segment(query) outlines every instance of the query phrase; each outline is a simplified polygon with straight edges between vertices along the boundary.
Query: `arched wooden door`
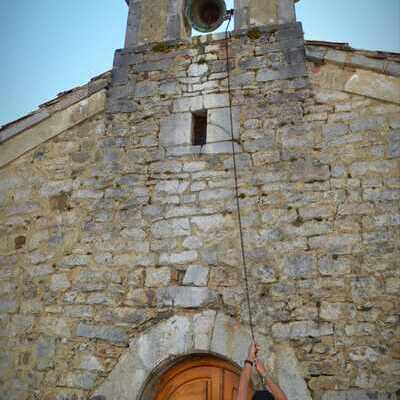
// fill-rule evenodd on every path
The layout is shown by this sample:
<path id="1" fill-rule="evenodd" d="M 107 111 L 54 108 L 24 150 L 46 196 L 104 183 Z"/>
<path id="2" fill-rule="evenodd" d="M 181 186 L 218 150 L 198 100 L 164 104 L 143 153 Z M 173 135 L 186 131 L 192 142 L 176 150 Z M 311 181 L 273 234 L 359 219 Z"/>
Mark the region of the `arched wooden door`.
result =
<path id="1" fill-rule="evenodd" d="M 240 370 L 228 362 L 213 357 L 203 356 L 199 356 L 184 361 L 172 368 L 163 375 L 160 380 L 158 393 L 155 399 L 158 400 L 236 400 L 239 383 Z M 252 390 L 249 390 L 248 400 L 251 400 Z"/>

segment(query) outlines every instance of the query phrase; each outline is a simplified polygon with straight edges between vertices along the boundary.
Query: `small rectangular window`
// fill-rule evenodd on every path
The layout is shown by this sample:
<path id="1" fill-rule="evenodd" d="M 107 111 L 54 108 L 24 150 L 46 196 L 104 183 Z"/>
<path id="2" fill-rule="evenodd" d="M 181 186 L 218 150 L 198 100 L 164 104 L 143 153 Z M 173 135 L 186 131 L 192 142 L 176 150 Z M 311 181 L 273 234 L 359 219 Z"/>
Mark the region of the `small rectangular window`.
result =
<path id="1" fill-rule="evenodd" d="M 207 140 L 207 111 L 205 110 L 193 113 L 192 136 L 192 144 L 197 146 L 201 146 L 206 144 Z"/>

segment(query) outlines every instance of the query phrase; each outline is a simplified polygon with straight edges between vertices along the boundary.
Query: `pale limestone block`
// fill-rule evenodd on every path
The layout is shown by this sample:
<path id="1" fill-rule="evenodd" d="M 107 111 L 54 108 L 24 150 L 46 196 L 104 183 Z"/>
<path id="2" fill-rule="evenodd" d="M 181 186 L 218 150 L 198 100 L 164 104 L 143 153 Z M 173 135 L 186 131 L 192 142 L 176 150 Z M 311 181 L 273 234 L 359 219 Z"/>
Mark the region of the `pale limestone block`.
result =
<path id="1" fill-rule="evenodd" d="M 146 271 L 146 278 L 145 283 L 146 287 L 157 287 L 166 286 L 170 283 L 171 279 L 171 271 L 169 267 L 164 267 L 160 268 L 147 268 Z"/>
<path id="2" fill-rule="evenodd" d="M 207 286 L 209 272 L 208 268 L 203 267 L 199 265 L 192 265 L 187 268 L 187 269 L 184 276 L 183 283 L 184 285 Z"/>
<path id="3" fill-rule="evenodd" d="M 168 117 L 161 120 L 160 127 L 160 145 L 164 146 L 187 145 L 191 145 L 192 118 L 191 113 L 184 113 L 174 114 Z"/>
<path id="4" fill-rule="evenodd" d="M 217 108 L 224 107 L 228 107 L 229 105 L 229 97 L 227 93 L 222 93 L 224 94 L 210 94 L 204 95 L 204 107 L 207 109 Z"/>
<path id="5" fill-rule="evenodd" d="M 150 370 L 161 361 L 172 355 L 176 355 L 188 352 L 193 346 L 193 339 L 192 322 L 191 318 L 184 316 L 175 316 L 151 329 L 136 341 L 136 350 L 141 363 L 146 369 Z"/>
<path id="6" fill-rule="evenodd" d="M 100 362 L 99 361 L 95 356 L 88 354 L 87 354 L 80 357 L 79 366 L 80 369 L 88 370 L 103 371 L 104 369 Z"/>
<path id="7" fill-rule="evenodd" d="M 188 76 L 191 77 L 197 77 L 204 76 L 208 71 L 208 65 L 205 63 L 200 64 L 196 63 L 195 64 L 191 64 L 188 70 Z"/>
<path id="8" fill-rule="evenodd" d="M 211 350 L 217 353 L 225 356 L 241 365 L 247 356 L 249 343 L 250 343 L 250 333 L 248 329 L 242 326 L 236 320 L 221 313 L 219 313 L 216 318 L 214 330 L 211 345 Z"/>
<path id="9" fill-rule="evenodd" d="M 201 148 L 201 153 L 206 154 L 221 154 L 225 153 L 230 154 L 232 153 L 232 142 L 230 141 L 220 141 L 222 142 L 208 143 Z M 234 145 L 235 153 L 239 153 L 242 151 L 241 146 L 236 143 L 234 143 Z"/>
<path id="10" fill-rule="evenodd" d="M 369 71 L 361 70 L 357 70 L 349 79 L 346 83 L 344 89 L 347 92 L 358 94 L 364 96 L 395 103 L 400 104 L 400 78 L 393 77 Z"/>
<path id="11" fill-rule="evenodd" d="M 212 331 L 215 323 L 216 311 L 212 310 L 208 310 L 196 315 L 193 318 L 194 345 L 195 350 L 209 350 L 212 335 Z"/>
<path id="12" fill-rule="evenodd" d="M 201 96 L 196 96 L 192 97 L 182 97 L 175 100 L 173 104 L 173 112 L 175 113 L 179 113 L 191 111 L 199 111 L 203 109 L 203 97 Z"/>
<path id="13" fill-rule="evenodd" d="M 216 214 L 217 215 L 203 216 L 199 216 L 193 217 L 192 216 L 191 221 L 200 231 L 205 232 L 209 232 L 219 230 L 223 228 L 224 222 L 224 218 L 222 215 Z"/>
<path id="14" fill-rule="evenodd" d="M 283 343 L 274 347 L 274 352 L 276 353 L 275 372 L 279 384 L 289 399 L 304 400 L 311 400 L 312 398 L 302 375 L 302 372 L 297 360 L 294 350 L 287 344 Z"/>
<path id="15" fill-rule="evenodd" d="M 147 377 L 150 371 L 145 368 L 141 362 L 140 358 L 136 354 L 138 349 L 136 343 L 132 342 L 128 353 L 123 354 L 119 362 L 113 369 L 103 384 L 96 390 L 95 394 L 105 396 L 106 399 L 112 399 L 117 398 L 120 400 L 129 400 L 136 399 L 139 394 L 139 390 Z"/>
<path id="16" fill-rule="evenodd" d="M 198 287 L 172 286 L 167 288 L 159 289 L 157 293 L 158 301 L 158 306 L 173 306 L 185 308 L 197 308 L 215 302 L 217 299 L 217 293 L 211 290 L 206 287 Z"/>
<path id="17" fill-rule="evenodd" d="M 56 274 L 51 277 L 50 289 L 54 291 L 63 290 L 69 288 L 71 285 L 69 280 L 66 274 Z"/>
<path id="18" fill-rule="evenodd" d="M 198 257 L 198 253 L 193 250 L 189 250 L 191 251 L 186 251 L 179 253 L 162 253 L 160 256 L 160 263 L 161 265 L 170 264 L 185 264 L 190 263 L 196 261 Z"/>
<path id="19" fill-rule="evenodd" d="M 228 141 L 232 140 L 232 129 L 234 139 L 239 139 L 240 121 L 240 111 L 239 107 L 234 107 L 232 110 L 233 130 L 231 127 L 230 108 L 209 109 L 208 114 L 207 139 L 207 143 L 211 143 L 223 141 Z"/>

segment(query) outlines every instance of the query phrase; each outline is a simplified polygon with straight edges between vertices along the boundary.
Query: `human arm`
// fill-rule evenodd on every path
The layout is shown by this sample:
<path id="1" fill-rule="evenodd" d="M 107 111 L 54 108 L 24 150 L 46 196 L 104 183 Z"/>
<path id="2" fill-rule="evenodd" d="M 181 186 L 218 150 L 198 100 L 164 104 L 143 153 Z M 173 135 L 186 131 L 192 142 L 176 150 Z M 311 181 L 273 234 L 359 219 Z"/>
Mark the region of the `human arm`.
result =
<path id="1" fill-rule="evenodd" d="M 252 370 L 252 366 L 249 362 L 245 362 L 240 378 L 239 386 L 237 395 L 236 400 L 247 400 L 249 384 Z M 248 355 L 247 360 L 254 364 L 258 350 L 258 346 L 253 342 L 250 346 Z"/>
<path id="2" fill-rule="evenodd" d="M 285 394 L 279 386 L 278 384 L 274 383 L 270 377 L 266 368 L 260 359 L 256 359 L 256 368 L 260 375 L 264 378 L 264 382 L 266 386 L 266 387 L 271 393 L 274 397 L 275 400 L 288 400 L 287 396 Z"/>

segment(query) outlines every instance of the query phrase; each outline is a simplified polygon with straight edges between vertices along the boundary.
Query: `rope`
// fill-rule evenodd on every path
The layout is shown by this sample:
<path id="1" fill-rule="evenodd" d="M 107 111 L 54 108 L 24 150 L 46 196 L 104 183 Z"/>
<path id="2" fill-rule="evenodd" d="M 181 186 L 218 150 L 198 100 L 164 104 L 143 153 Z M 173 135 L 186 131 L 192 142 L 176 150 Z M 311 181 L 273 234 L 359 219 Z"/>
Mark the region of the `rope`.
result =
<path id="1" fill-rule="evenodd" d="M 229 49 L 229 44 L 230 34 L 228 31 L 232 18 L 233 13 L 229 11 L 229 18 L 225 33 L 226 64 L 227 79 L 229 103 L 231 140 L 232 146 L 232 152 L 234 175 L 234 181 L 236 204 L 238 219 L 239 233 L 240 241 L 241 257 L 245 282 L 245 289 L 249 320 L 250 329 L 252 341 L 255 342 L 254 326 L 250 298 L 248 275 L 248 271 L 246 261 L 244 242 L 243 234 L 243 230 L 239 198 L 238 177 L 235 146 L 233 127 L 232 97 L 231 87 L 230 72 Z"/>

